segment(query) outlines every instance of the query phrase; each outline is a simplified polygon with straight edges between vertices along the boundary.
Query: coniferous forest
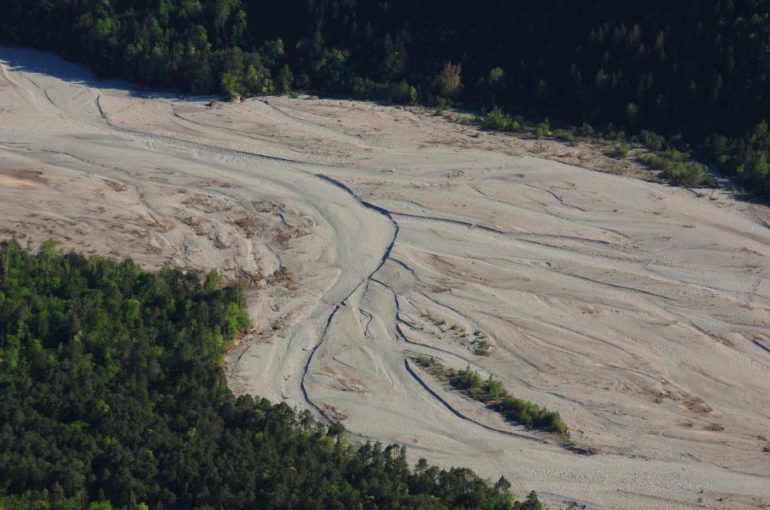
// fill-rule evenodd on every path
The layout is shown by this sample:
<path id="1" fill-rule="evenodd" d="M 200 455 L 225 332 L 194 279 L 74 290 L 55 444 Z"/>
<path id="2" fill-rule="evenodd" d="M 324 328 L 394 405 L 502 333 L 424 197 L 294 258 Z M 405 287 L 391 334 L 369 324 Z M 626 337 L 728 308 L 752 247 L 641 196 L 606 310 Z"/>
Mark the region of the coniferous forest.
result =
<path id="1" fill-rule="evenodd" d="M 167 269 L 152 273 L 143 271 L 132 262 L 59 253 L 49 241 L 34 253 L 13 241 L 0 243 L 0 508 L 5 510 L 214 509 L 293 508 L 322 509 L 431 508 L 542 509 L 534 492 L 524 502 L 514 502 L 504 478 L 493 484 L 460 467 L 445 471 L 421 461 L 410 469 L 403 447 L 351 443 L 340 425 L 325 425 L 283 403 L 275 405 L 256 396 L 234 397 L 227 387 L 221 363 L 223 350 L 231 339 L 249 325 L 241 286 L 222 283 L 214 272 L 204 278 Z"/>
<path id="2" fill-rule="evenodd" d="M 496 107 L 507 113 L 569 126 L 581 126 L 581 132 L 651 140 L 672 150 L 687 151 L 714 165 L 754 194 L 770 194 L 769 152 L 770 148 L 770 0 L 659 1 L 482 0 L 478 1 L 323 0 L 0 0 L 0 41 L 56 51 L 71 59 L 87 64 L 100 75 L 127 79 L 140 85 L 196 93 L 251 95 L 303 90 L 342 96 L 431 105 L 462 104 L 489 111 Z"/>

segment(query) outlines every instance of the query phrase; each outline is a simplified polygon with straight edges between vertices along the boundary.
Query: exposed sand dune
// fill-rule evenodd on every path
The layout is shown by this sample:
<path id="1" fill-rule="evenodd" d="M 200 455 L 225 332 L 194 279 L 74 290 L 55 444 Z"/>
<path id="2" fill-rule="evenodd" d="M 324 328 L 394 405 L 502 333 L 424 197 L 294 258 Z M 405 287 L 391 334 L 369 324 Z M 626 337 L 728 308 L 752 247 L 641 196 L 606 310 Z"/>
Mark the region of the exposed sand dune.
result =
<path id="1" fill-rule="evenodd" d="M 360 437 L 407 444 L 414 459 L 421 456 L 445 466 L 466 465 L 489 477 L 507 476 L 518 494 L 533 488 L 557 506 L 573 500 L 593 508 L 767 508 L 770 500 L 770 400 L 770 328 L 770 230 L 743 204 L 718 191 L 703 194 L 572 166 L 554 160 L 611 170 L 612 163 L 584 148 L 486 134 L 421 113 L 360 102 L 274 97 L 208 106 L 208 100 L 143 95 L 121 85 L 91 81 L 86 72 L 47 54 L 0 48 L 0 235 L 39 240 L 51 237 L 85 252 L 133 257 L 145 265 L 222 270 L 227 276 L 248 278 L 255 287 L 251 310 L 256 330 L 231 351 L 226 368 L 233 391 L 259 394 L 339 420 Z M 576 443 L 599 450 L 596 456 L 578 456 L 540 435 L 516 427 L 447 389 L 405 359 L 416 353 L 430 354 L 455 367 L 473 366 L 500 379 L 513 394 L 561 412 Z M 489 357 L 473 354 L 476 339 L 485 337 L 492 347 Z"/>

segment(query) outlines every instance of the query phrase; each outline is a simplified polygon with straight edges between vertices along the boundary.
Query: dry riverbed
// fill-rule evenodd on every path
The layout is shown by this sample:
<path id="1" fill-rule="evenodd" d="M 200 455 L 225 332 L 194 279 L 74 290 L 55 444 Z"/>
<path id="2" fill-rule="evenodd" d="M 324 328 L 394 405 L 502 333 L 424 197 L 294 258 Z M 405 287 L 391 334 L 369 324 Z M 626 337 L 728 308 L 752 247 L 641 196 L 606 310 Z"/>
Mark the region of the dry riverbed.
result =
<path id="1" fill-rule="evenodd" d="M 770 503 L 770 374 L 770 325 L 770 234 L 767 209 L 742 203 L 719 191 L 697 192 L 585 168 L 618 170 L 587 146 L 572 147 L 485 133 L 428 114 L 363 102 L 280 97 L 250 99 L 240 105 L 141 93 L 120 84 L 93 81 L 84 70 L 46 54 L 0 48 L 0 236 L 38 241 L 49 238 L 86 253 L 132 257 L 144 265 L 220 270 L 227 276 L 247 279 L 252 285 L 251 312 L 256 329 L 228 354 L 227 374 L 235 393 L 256 393 L 339 421 L 358 437 L 407 444 L 414 461 L 421 455 L 444 466 L 466 465 L 489 477 L 507 476 L 518 495 L 534 487 L 551 504 L 584 503 L 593 508 L 766 508 Z M 409 369 L 407 358 L 421 354 L 433 355 L 445 365 L 493 374 L 514 395 L 561 413 L 575 442 L 599 452 L 591 456 L 575 454 L 542 436 L 503 421 L 496 414 Z"/>

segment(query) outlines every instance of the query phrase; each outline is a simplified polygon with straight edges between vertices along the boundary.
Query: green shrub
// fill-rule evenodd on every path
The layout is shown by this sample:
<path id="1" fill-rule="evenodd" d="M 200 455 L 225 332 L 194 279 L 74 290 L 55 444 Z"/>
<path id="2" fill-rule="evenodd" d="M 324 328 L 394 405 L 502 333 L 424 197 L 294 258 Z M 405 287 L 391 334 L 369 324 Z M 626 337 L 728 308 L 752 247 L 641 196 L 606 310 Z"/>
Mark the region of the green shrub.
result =
<path id="1" fill-rule="evenodd" d="M 458 372 L 456 374 L 451 381 L 452 385 L 463 390 L 471 390 L 475 388 L 481 388 L 483 381 L 479 373 L 467 366 L 466 369 Z"/>
<path id="2" fill-rule="evenodd" d="M 692 186 L 711 185 L 715 184 L 714 178 L 710 175 L 706 166 L 697 162 L 689 161 L 689 154 L 673 149 L 669 149 L 661 153 L 656 154 L 650 153 L 642 154 L 637 157 L 638 160 L 653 169 L 662 171 L 663 177 L 671 181 L 672 184 L 683 186 Z"/>
<path id="3" fill-rule="evenodd" d="M 519 399 L 511 395 L 506 395 L 497 406 L 502 413 L 509 419 L 519 423 L 528 428 L 535 428 L 561 434 L 565 434 L 568 431 L 566 425 L 557 412 L 551 412 L 544 408 L 540 408 L 536 404 Z"/>
<path id="4" fill-rule="evenodd" d="M 713 184 L 713 179 L 704 165 L 694 162 L 675 162 L 663 171 L 664 176 L 676 185 L 689 186 L 699 186 L 709 184 Z"/>
<path id="5" fill-rule="evenodd" d="M 508 394 L 500 381 L 495 379 L 490 375 L 488 379 L 485 384 L 485 389 L 487 397 L 487 401 L 495 402 L 505 397 Z"/>
<path id="6" fill-rule="evenodd" d="M 587 123 L 583 123 L 578 129 L 578 133 L 580 136 L 587 137 L 594 137 L 595 135 L 595 131 L 593 127 L 589 124 Z"/>
<path id="7" fill-rule="evenodd" d="M 605 153 L 609 157 L 616 159 L 622 159 L 626 158 L 629 152 L 629 146 L 624 143 L 620 143 L 622 144 L 617 144 L 613 146 L 613 148 Z"/>
<path id="8" fill-rule="evenodd" d="M 564 129 L 558 129 L 554 131 L 553 135 L 556 139 L 565 141 L 569 142 L 573 141 L 575 137 L 573 131 Z"/>
<path id="9" fill-rule="evenodd" d="M 483 127 L 490 130 L 499 131 L 509 131 L 513 129 L 514 120 L 510 116 L 506 114 L 498 107 L 494 107 L 485 117 L 482 123 Z"/>
<path id="10" fill-rule="evenodd" d="M 663 158 L 655 154 L 649 153 L 644 153 L 637 156 L 637 160 L 648 166 L 650 168 L 657 170 L 663 170 L 667 168 L 670 164 L 670 162 Z"/>
<path id="11" fill-rule="evenodd" d="M 664 149 L 666 145 L 663 137 L 653 132 L 645 130 L 642 130 L 639 134 L 639 139 L 642 144 L 652 151 L 658 152 Z"/>
<path id="12" fill-rule="evenodd" d="M 434 357 L 423 354 L 420 354 L 415 360 L 418 364 L 422 366 L 427 368 L 435 366 L 437 362 Z"/>

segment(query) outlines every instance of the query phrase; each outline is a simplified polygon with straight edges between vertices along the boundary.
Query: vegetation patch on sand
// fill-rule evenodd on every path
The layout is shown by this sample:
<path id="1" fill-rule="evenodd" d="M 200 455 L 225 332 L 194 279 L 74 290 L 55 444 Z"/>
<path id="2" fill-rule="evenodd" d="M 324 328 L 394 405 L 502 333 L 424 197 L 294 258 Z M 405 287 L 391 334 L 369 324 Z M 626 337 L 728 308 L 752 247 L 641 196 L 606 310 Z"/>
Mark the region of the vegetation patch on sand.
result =
<path id="1" fill-rule="evenodd" d="M 567 425 L 562 419 L 558 412 L 550 411 L 535 404 L 518 398 L 508 393 L 500 381 L 494 379 L 491 375 L 485 381 L 476 370 L 467 367 L 463 370 L 458 370 L 446 367 L 434 358 L 425 354 L 412 358 L 417 364 L 424 368 L 433 376 L 448 383 L 454 388 L 463 392 L 475 400 L 485 403 L 487 407 L 494 410 L 507 418 L 528 428 L 559 434 L 567 438 L 569 434 Z"/>
<path id="2" fill-rule="evenodd" d="M 512 116 L 495 107 L 476 122 L 479 126 L 491 131 L 508 132 L 534 137 L 538 139 L 551 139 L 571 144 L 578 141 L 595 142 L 606 146 L 605 155 L 611 159 L 624 160 L 631 157 L 651 169 L 659 172 L 659 177 L 672 184 L 682 186 L 716 186 L 716 181 L 704 164 L 694 161 L 690 152 L 678 149 L 664 137 L 647 130 L 643 130 L 627 139 L 625 131 L 613 129 L 597 130 L 585 122 L 580 126 L 568 126 L 552 130 L 551 124 L 547 118 L 537 123 L 528 121 L 522 116 Z"/>

